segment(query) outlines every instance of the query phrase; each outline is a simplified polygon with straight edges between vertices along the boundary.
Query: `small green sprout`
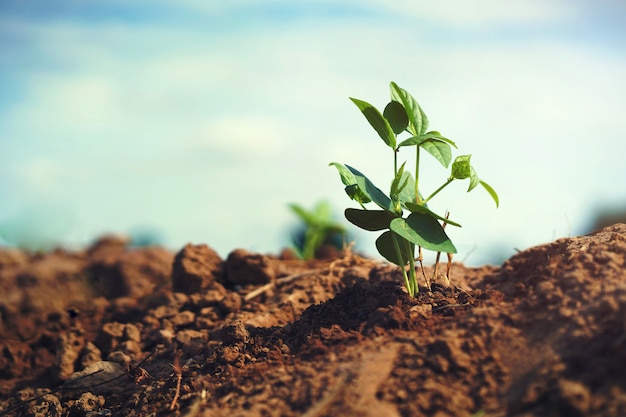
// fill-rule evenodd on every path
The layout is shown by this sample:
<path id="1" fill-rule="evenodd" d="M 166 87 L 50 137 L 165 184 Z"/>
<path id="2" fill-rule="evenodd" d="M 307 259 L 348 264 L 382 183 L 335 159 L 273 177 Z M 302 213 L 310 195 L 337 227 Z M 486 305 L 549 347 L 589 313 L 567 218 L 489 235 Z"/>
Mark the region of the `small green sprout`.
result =
<path id="1" fill-rule="evenodd" d="M 376 241 L 376 247 L 382 256 L 401 268 L 408 293 L 414 297 L 419 291 L 416 276 L 415 260 L 419 261 L 428 288 L 430 283 L 425 274 L 422 262 L 422 249 L 448 254 L 448 275 L 452 254 L 458 252 L 443 228 L 448 224 L 460 228 L 460 224 L 430 210 L 426 204 L 442 190 L 455 180 L 470 179 L 468 192 L 480 184 L 499 206 L 498 195 L 491 186 L 479 178 L 470 162 L 471 155 L 460 155 L 452 162 L 452 147 L 456 148 L 456 144 L 437 131 L 429 130 L 428 118 L 418 103 L 409 93 L 393 82 L 390 85 L 391 99 L 382 113 L 369 103 L 355 98 L 351 99 L 393 154 L 393 175 L 389 194 L 384 193 L 356 168 L 335 162 L 328 164 L 336 167 L 348 196 L 359 204 L 361 209 L 349 208 L 345 209 L 345 217 L 356 226 L 369 231 L 384 231 Z M 440 187 L 424 198 L 419 187 L 420 155 L 421 150 L 428 152 L 446 168 L 452 164 L 450 175 Z M 402 147 L 415 147 L 415 180 L 405 168 L 406 162 L 398 166 L 398 154 Z M 364 206 L 373 202 L 379 209 L 369 210 Z M 409 137 L 399 142 L 398 134 L 408 133 Z M 420 256 L 415 256 L 416 246 Z M 406 210 L 409 214 L 404 218 Z"/>
<path id="2" fill-rule="evenodd" d="M 331 209 L 327 202 L 323 201 L 318 203 L 312 210 L 308 210 L 296 204 L 290 204 L 289 207 L 298 217 L 302 223 L 302 230 L 299 230 L 292 238 L 294 251 L 303 259 L 312 259 L 316 257 L 318 249 L 325 245 L 330 245 L 341 249 L 346 231 L 344 227 L 334 221 Z"/>

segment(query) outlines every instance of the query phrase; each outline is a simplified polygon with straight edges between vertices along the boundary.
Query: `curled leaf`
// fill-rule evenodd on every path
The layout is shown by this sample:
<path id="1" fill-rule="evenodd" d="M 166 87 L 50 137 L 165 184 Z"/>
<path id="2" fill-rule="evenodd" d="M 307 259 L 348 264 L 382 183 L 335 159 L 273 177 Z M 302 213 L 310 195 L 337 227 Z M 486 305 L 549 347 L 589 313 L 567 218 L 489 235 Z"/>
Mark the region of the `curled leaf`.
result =
<path id="1" fill-rule="evenodd" d="M 499 207 L 499 199 L 498 195 L 492 187 L 487 183 L 481 180 L 480 179 L 480 183 L 490 195 L 493 199 L 495 201 L 496 207 Z"/>
<path id="2" fill-rule="evenodd" d="M 452 165 L 451 176 L 456 179 L 463 179 L 471 177 L 472 170 L 470 162 L 471 155 L 461 155 L 456 158 Z"/>

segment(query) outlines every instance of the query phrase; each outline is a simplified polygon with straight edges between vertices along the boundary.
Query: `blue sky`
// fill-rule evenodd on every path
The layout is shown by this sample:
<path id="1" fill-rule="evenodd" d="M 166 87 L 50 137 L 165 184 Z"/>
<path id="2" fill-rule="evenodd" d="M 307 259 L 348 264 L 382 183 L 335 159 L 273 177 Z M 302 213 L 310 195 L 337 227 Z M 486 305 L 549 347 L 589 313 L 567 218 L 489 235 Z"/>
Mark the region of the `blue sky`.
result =
<path id="1" fill-rule="evenodd" d="M 383 107 L 389 99 L 388 84 L 393 80 L 413 94 L 428 114 L 432 127 L 458 142 L 460 155 L 470 153 L 478 174 L 499 191 L 502 205 L 497 211 L 481 189 L 465 194 L 466 184 L 453 184 L 432 205 L 440 212 L 447 210 L 465 227 L 450 232 L 459 250 L 458 259 L 474 265 L 510 255 L 519 249 L 583 231 L 597 208 L 626 204 L 625 134 L 626 81 L 626 7 L 619 1 L 393 1 L 199 1 L 90 1 L 26 2 L 10 0 L 0 3 L 0 230 L 7 241 L 23 245 L 46 241 L 79 246 L 106 232 L 156 231 L 173 251 L 188 242 L 209 244 L 224 256 L 237 246 L 260 252 L 276 252 L 288 243 L 289 228 L 297 222 L 286 206 L 293 201 L 308 207 L 323 199 L 330 201 L 338 214 L 350 205 L 330 161 L 349 163 L 386 189 L 392 157 L 347 97 L 357 97 Z M 435 189 L 449 173 L 429 160 L 421 173 L 423 187 Z M 357 233 L 359 248 L 374 256 L 373 234 Z"/>

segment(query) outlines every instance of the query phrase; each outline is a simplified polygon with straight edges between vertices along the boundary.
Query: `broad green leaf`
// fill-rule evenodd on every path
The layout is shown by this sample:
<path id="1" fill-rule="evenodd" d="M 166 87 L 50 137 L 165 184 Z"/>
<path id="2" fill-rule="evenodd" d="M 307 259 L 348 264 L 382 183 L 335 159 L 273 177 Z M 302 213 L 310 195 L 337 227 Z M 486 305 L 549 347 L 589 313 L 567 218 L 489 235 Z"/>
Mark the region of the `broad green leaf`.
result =
<path id="1" fill-rule="evenodd" d="M 441 133 L 437 131 L 430 131 L 423 135 L 425 137 L 437 139 L 445 142 L 456 148 L 457 148 L 456 143 L 453 141 L 441 135 Z"/>
<path id="2" fill-rule="evenodd" d="M 354 168 L 347 165 L 345 166 L 354 174 L 356 182 L 359 188 L 364 194 L 368 198 L 373 202 L 383 209 L 393 212 L 393 206 L 390 198 L 386 195 L 378 188 L 363 174 Z"/>
<path id="3" fill-rule="evenodd" d="M 432 131 L 423 135 L 415 136 L 408 138 L 400 143 L 397 147 L 420 145 L 423 141 L 434 140 L 444 142 L 456 148 L 457 148 L 456 144 L 451 140 L 440 135 L 439 132 Z"/>
<path id="4" fill-rule="evenodd" d="M 415 245 L 420 246 L 426 249 L 448 253 L 457 253 L 456 249 L 444 230 L 442 226 L 436 218 L 429 214 L 418 213 L 416 212 L 409 215 L 406 219 L 402 218 L 397 218 L 391 221 L 390 226 L 391 230 Z"/>
<path id="5" fill-rule="evenodd" d="M 388 121 L 393 130 L 396 135 L 402 133 L 407 127 L 409 122 L 406 111 L 403 106 L 399 102 L 395 101 L 390 101 L 387 105 L 384 110 L 383 114 L 384 118 Z"/>
<path id="6" fill-rule="evenodd" d="M 439 140 L 431 140 L 424 141 L 420 146 L 424 149 L 439 161 L 444 167 L 448 167 L 452 158 L 452 153 L 451 148 L 449 144 Z"/>
<path id="7" fill-rule="evenodd" d="M 364 210 L 349 208 L 344 211 L 344 213 L 347 220 L 364 230 L 375 231 L 388 229 L 390 222 L 396 217 L 387 211 L 381 210 Z"/>
<path id="8" fill-rule="evenodd" d="M 497 194 L 493 188 L 488 184 L 485 182 L 481 180 L 480 179 L 480 184 L 483 186 L 493 199 L 495 201 L 496 205 L 496 207 L 499 207 L 499 198 Z"/>
<path id="9" fill-rule="evenodd" d="M 460 224 L 451 220 L 436 214 L 430 210 L 425 206 L 410 202 L 406 202 L 404 204 L 405 208 L 413 213 L 418 213 L 427 214 L 436 218 L 442 221 L 454 226 L 461 227 Z"/>
<path id="10" fill-rule="evenodd" d="M 359 108 L 370 124 L 377 132 L 383 141 L 391 148 L 395 149 L 396 143 L 396 136 L 388 121 L 383 116 L 378 109 L 366 102 L 355 98 L 350 98 L 351 101 Z"/>
<path id="11" fill-rule="evenodd" d="M 425 133 L 428 128 L 428 118 L 415 99 L 405 90 L 399 87 L 395 82 L 391 82 L 390 87 L 392 100 L 397 101 L 402 104 L 406 111 L 409 121 L 409 125 L 408 130 L 415 136 L 419 136 Z"/>
<path id="12" fill-rule="evenodd" d="M 396 265 L 400 266 L 404 266 L 409 263 L 409 259 L 414 257 L 414 246 L 405 239 L 390 231 L 385 231 L 376 241 L 376 246 L 380 254 L 386 259 Z M 401 255 L 401 259 L 399 258 L 397 249 L 399 249 Z"/>
<path id="13" fill-rule="evenodd" d="M 398 148 L 406 146 L 420 146 L 436 158 L 444 167 L 448 167 L 452 158 L 452 153 L 450 144 L 439 137 L 432 136 L 427 134 L 422 136 L 413 136 L 401 142 L 398 146 Z"/>
<path id="14" fill-rule="evenodd" d="M 451 176 L 456 179 L 461 179 L 470 178 L 472 169 L 471 168 L 470 161 L 471 155 L 461 155 L 456 158 L 452 165 Z"/>

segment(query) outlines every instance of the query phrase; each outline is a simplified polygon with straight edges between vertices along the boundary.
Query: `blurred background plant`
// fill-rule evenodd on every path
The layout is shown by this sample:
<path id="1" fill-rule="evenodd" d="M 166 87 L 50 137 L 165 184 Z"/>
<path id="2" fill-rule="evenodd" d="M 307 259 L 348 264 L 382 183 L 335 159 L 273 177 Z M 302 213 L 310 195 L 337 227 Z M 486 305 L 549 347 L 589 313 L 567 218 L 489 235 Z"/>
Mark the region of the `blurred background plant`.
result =
<path id="1" fill-rule="evenodd" d="M 311 259 L 323 257 L 320 251 L 323 247 L 331 247 L 341 251 L 348 235 L 346 230 L 341 224 L 336 221 L 329 203 L 325 201 L 319 201 L 310 211 L 297 204 L 289 204 L 289 208 L 296 214 L 300 221 L 300 223 L 296 228 L 291 237 L 292 243 L 292 248 L 299 257 L 303 259 Z"/>

